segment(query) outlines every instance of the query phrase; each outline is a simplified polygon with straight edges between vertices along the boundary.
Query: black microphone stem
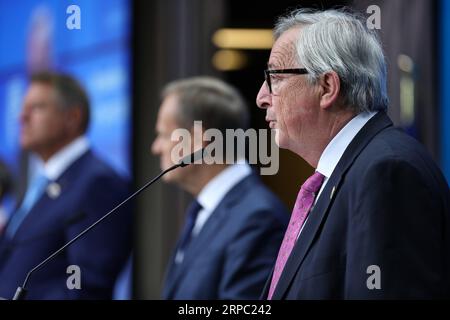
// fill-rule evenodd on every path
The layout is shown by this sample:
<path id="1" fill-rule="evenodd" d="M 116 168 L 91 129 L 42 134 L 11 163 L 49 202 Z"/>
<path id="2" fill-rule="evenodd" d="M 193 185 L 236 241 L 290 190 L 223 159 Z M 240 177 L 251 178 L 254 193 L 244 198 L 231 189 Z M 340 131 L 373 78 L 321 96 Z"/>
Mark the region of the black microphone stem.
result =
<path id="1" fill-rule="evenodd" d="M 12 300 L 24 300 L 26 293 L 26 285 L 28 281 L 31 274 L 38 270 L 43 266 L 50 260 L 57 255 L 67 247 L 88 232 L 98 224 L 118 209 L 124 204 L 139 194 L 156 181 L 162 176 L 168 172 L 180 167 L 187 165 L 182 162 L 163 171 L 157 176 L 135 192 L 110 211 L 76 236 L 52 254 L 39 264 L 29 271 L 23 283 L 22 287 L 18 287 L 16 292 Z"/>

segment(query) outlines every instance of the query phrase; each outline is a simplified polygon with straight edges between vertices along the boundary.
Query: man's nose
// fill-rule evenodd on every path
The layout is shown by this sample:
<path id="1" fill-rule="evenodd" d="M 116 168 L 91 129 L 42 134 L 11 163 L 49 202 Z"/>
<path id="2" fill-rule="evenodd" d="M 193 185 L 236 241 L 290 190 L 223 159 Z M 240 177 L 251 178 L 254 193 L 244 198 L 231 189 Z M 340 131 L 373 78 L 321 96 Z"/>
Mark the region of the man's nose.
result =
<path id="1" fill-rule="evenodd" d="M 157 136 L 153 142 L 151 146 L 151 151 L 153 155 L 158 155 L 159 153 L 159 139 Z"/>
<path id="2" fill-rule="evenodd" d="M 262 84 L 260 89 L 256 98 L 256 103 L 259 108 L 263 109 L 267 109 L 271 104 L 271 96 L 265 81 Z"/>

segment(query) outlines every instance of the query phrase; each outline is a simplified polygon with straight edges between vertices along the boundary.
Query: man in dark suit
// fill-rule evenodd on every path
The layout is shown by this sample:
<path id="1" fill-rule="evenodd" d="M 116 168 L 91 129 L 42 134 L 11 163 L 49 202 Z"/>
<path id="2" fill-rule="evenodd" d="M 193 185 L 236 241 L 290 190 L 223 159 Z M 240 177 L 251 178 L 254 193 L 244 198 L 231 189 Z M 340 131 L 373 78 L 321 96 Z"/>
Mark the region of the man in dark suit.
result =
<path id="1" fill-rule="evenodd" d="M 282 204 L 262 183 L 247 163 L 243 161 L 239 164 L 229 164 L 231 159 L 221 164 L 222 157 L 217 162 L 196 164 L 182 169 L 173 171 L 164 176 L 166 182 L 175 183 L 195 197 L 186 214 L 186 224 L 168 266 L 163 292 L 163 299 L 257 299 L 260 295 L 273 264 L 284 232 L 288 217 Z M 193 134 L 193 140 L 186 138 L 188 150 L 196 150 L 204 146 L 203 133 L 210 129 L 216 129 L 225 136 L 226 129 L 245 129 L 248 121 L 248 111 L 242 98 L 236 90 L 223 82 L 212 78 L 198 77 L 173 82 L 165 88 L 156 126 L 157 136 L 152 146 L 153 153 L 160 156 L 162 169 L 166 169 L 177 161 L 172 158 L 177 141 L 172 137 L 177 129 Z M 202 121 L 199 127 L 194 125 L 194 121 Z"/>
<path id="2" fill-rule="evenodd" d="M 26 94 L 20 118 L 22 126 L 20 140 L 21 146 L 38 157 L 39 162 L 30 179 L 26 194 L 8 223 L 0 240 L 0 296 L 11 299 L 17 287 L 22 284 L 28 271 L 34 267 L 111 209 L 128 195 L 128 183 L 120 177 L 106 164 L 95 156 L 91 150 L 87 139 L 84 135 L 89 125 L 89 101 L 82 87 L 72 78 L 66 75 L 50 73 L 40 73 L 32 76 L 30 86 Z M 31 276 L 27 285 L 28 293 L 26 299 L 110 299 L 115 279 L 130 250 L 131 214 L 125 210 L 118 213 L 76 242 Z"/>
<path id="3" fill-rule="evenodd" d="M 450 217 L 449 188 L 441 172 L 421 144 L 394 127 L 385 112 L 388 105 L 386 90 L 386 68 L 381 46 L 375 34 L 365 28 L 365 21 L 348 12 L 332 10 L 325 12 L 299 9 L 281 18 L 275 28 L 275 40 L 266 72 L 266 79 L 257 96 L 257 106 L 266 110 L 266 119 L 276 131 L 276 142 L 280 147 L 289 149 L 307 161 L 317 171 L 302 186 L 291 217 L 291 221 L 280 249 L 275 266 L 263 293 L 264 299 L 365 299 L 432 298 L 448 298 L 450 294 Z"/>

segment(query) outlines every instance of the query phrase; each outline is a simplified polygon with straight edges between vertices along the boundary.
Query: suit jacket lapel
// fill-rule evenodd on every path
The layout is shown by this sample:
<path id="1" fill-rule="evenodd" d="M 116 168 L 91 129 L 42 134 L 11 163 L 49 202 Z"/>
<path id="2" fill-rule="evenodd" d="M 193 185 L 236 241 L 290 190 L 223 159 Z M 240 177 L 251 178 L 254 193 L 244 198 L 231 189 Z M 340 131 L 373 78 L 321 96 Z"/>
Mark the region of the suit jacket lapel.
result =
<path id="1" fill-rule="evenodd" d="M 175 283 L 176 285 L 175 278 L 176 280 L 178 274 L 177 269 L 179 269 L 175 263 L 176 251 L 177 253 L 179 245 L 177 244 L 175 249 L 172 253 L 168 263 L 168 266 L 166 267 L 165 282 L 163 287 L 163 291 L 162 293 L 163 299 L 169 299 L 169 300 L 173 299 L 173 291 L 175 288 Z"/>
<path id="2" fill-rule="evenodd" d="M 310 212 L 309 217 L 290 256 L 287 261 L 283 272 L 273 295 L 273 299 L 282 299 L 288 289 L 290 284 L 301 265 L 313 242 L 322 223 L 326 220 L 326 216 L 336 194 L 339 190 L 342 179 L 357 157 L 375 135 L 387 127 L 392 126 L 392 122 L 384 112 L 380 112 L 372 118 L 368 122 L 355 137 L 346 150 L 329 179 L 316 204 L 312 211 Z"/>
<path id="3" fill-rule="evenodd" d="M 57 180 L 49 183 L 57 183 L 60 188 L 60 193 L 57 197 L 53 199 L 49 197 L 48 186 L 44 191 L 41 197 L 36 202 L 22 222 L 11 240 L 15 242 L 17 236 L 21 238 L 20 242 L 25 241 L 29 238 L 33 238 L 37 235 L 27 232 L 24 237 L 20 229 L 29 230 L 33 230 L 33 226 L 39 221 L 49 212 L 51 212 L 54 205 L 55 200 L 60 198 L 64 199 L 67 189 L 78 177 L 80 173 L 80 167 L 83 161 L 88 161 L 93 153 L 89 150 L 71 164 L 61 175 Z M 72 216 L 73 212 L 64 212 L 64 214 L 68 216 L 67 218 Z M 44 234 L 52 230 L 41 230 Z"/>
<path id="4" fill-rule="evenodd" d="M 171 299 L 174 291 L 181 278 L 185 275 L 185 271 L 189 269 L 189 266 L 204 249 L 205 245 L 208 244 L 220 228 L 222 220 L 226 212 L 223 208 L 228 202 L 227 200 L 226 203 L 221 204 L 211 215 L 197 236 L 191 240 L 184 255 L 183 261 L 179 264 L 175 264 L 175 257 L 180 243 L 178 243 L 170 261 L 169 269 L 168 269 L 165 292 L 165 296 Z"/>
<path id="5" fill-rule="evenodd" d="M 4 261 L 6 257 L 16 246 L 29 241 L 33 241 L 35 238 L 53 231 L 55 230 L 39 230 L 39 232 L 33 234 L 33 230 L 35 230 L 36 221 L 41 221 L 44 215 L 48 213 L 48 208 L 52 206 L 52 201 L 49 197 L 46 189 L 43 194 L 30 211 L 21 223 L 19 227 L 12 238 L 8 239 L 4 233 L 0 238 L 0 262 Z M 81 163 L 81 159 L 85 159 L 89 160 L 92 155 L 91 151 L 89 151 L 84 154 L 71 165 L 69 167 L 56 182 L 60 185 L 61 189 L 60 197 L 64 197 L 65 193 L 66 187 L 78 177 L 79 173 L 79 167 Z M 20 204 L 15 207 L 19 208 Z"/>
<path id="6" fill-rule="evenodd" d="M 178 242 L 170 260 L 168 268 L 164 292 L 164 296 L 169 299 L 173 299 L 173 293 L 176 288 L 177 284 L 182 276 L 185 275 L 185 271 L 189 269 L 189 265 L 193 262 L 198 254 L 201 253 L 205 245 L 209 243 L 210 239 L 217 231 L 220 227 L 224 212 L 221 208 L 217 208 L 211 215 L 198 235 L 190 242 L 184 255 L 183 261 L 179 264 L 175 264 L 175 259 L 179 246 L 179 242 Z"/>
<path id="7" fill-rule="evenodd" d="M 230 207 L 239 199 L 239 195 L 245 193 L 249 180 L 255 178 L 251 175 L 245 178 L 229 191 L 208 219 L 198 235 L 193 239 L 191 241 L 185 253 L 184 259 L 179 266 L 174 263 L 176 251 L 172 256 L 167 274 L 165 293 L 166 296 L 171 297 L 175 288 L 181 277 L 185 274 L 185 270 L 189 269 L 189 265 L 193 263 L 197 256 L 202 254 L 207 244 L 211 243 L 221 227 L 223 219 L 227 219 L 227 213 Z M 178 249 L 178 243 L 176 247 Z"/>
<path id="8" fill-rule="evenodd" d="M 273 266 L 269 276 L 265 283 L 264 287 L 261 294 L 259 298 L 261 300 L 266 300 L 268 296 L 272 279 L 275 266 Z"/>

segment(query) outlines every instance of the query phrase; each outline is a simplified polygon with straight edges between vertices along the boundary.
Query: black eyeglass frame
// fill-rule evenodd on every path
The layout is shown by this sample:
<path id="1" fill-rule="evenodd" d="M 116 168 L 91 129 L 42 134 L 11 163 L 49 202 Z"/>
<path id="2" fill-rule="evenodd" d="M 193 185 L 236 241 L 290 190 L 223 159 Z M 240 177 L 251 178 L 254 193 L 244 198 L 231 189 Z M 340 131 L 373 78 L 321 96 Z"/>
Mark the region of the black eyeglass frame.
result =
<path id="1" fill-rule="evenodd" d="M 293 68 L 289 69 L 268 69 L 264 70 L 265 80 L 268 86 L 270 94 L 272 94 L 272 88 L 270 76 L 272 74 L 300 74 L 298 75 L 308 74 L 308 73 L 307 69 L 303 68 Z"/>

